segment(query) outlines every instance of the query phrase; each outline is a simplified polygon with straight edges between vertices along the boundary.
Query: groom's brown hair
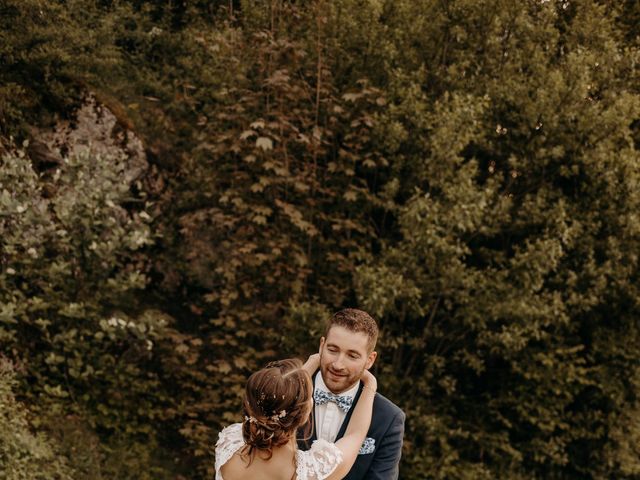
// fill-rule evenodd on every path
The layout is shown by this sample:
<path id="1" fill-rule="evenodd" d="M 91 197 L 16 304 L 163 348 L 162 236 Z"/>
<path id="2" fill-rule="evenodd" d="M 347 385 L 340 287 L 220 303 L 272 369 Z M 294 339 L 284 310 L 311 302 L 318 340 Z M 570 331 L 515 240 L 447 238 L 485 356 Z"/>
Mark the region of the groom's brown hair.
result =
<path id="1" fill-rule="evenodd" d="M 375 348 L 379 332 L 378 327 L 374 319 L 367 313 L 358 309 L 348 308 L 336 312 L 329 321 L 324 336 L 327 337 L 330 330 L 333 326 L 341 326 L 352 332 L 361 332 L 366 334 L 368 338 L 368 350 L 370 354 Z"/>

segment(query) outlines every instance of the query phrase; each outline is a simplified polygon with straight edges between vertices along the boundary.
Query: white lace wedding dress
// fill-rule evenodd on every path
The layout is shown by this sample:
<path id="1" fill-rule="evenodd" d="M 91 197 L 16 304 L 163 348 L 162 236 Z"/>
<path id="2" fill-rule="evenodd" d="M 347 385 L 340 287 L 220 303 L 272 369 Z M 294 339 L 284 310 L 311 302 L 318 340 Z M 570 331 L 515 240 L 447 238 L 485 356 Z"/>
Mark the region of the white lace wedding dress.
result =
<path id="1" fill-rule="evenodd" d="M 331 475 L 343 459 L 342 452 L 334 444 L 321 439 L 315 441 L 309 451 L 297 450 L 296 455 L 296 480 L 322 480 Z M 215 451 L 215 462 L 216 480 L 224 480 L 220 471 L 223 465 L 240 449 L 245 445 L 242 434 L 242 424 L 236 423 L 225 428 L 220 432 Z"/>

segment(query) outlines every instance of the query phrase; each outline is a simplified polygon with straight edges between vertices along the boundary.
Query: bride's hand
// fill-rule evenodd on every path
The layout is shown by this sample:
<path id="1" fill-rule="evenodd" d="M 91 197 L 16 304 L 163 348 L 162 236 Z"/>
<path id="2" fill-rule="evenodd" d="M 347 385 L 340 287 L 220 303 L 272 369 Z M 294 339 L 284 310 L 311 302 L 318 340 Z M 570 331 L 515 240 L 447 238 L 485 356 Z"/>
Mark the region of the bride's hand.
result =
<path id="1" fill-rule="evenodd" d="M 310 375 L 312 375 L 319 369 L 320 365 L 320 357 L 319 353 L 315 353 L 311 355 L 310 355 L 307 360 L 303 367 L 306 371 L 307 370 Z"/>
<path id="2" fill-rule="evenodd" d="M 361 378 L 361 380 L 366 388 L 368 388 L 374 391 L 374 393 L 377 389 L 377 380 L 375 376 L 367 369 L 365 369 Z"/>

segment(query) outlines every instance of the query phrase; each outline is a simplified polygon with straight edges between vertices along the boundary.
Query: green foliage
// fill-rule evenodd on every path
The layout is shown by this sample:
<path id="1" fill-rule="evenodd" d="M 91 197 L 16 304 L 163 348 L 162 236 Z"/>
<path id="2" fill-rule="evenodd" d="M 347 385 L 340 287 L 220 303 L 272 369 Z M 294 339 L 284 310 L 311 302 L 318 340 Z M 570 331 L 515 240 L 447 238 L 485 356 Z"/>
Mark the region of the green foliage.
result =
<path id="1" fill-rule="evenodd" d="M 177 284 L 164 283 L 168 291 L 187 290 L 190 314 L 184 325 L 194 334 L 184 342 L 188 365 L 176 365 L 184 390 L 186 425 L 181 431 L 201 453 L 210 451 L 215 429 L 236 418 L 245 375 L 276 355 L 285 336 L 281 329 L 288 306 L 313 295 L 330 304 L 340 304 L 348 297 L 352 267 L 368 254 L 364 246 L 376 237 L 368 219 L 376 205 L 367 178 L 386 167 L 386 160 L 369 151 L 374 117 L 384 103 L 380 92 L 363 81 L 346 86 L 333 83 L 330 54 L 317 50 L 317 35 L 288 37 L 266 20 L 262 24 L 256 10 L 255 30 L 244 31 L 228 24 L 215 34 L 203 35 L 201 31 L 185 31 L 181 34 L 199 63 L 182 65 L 183 70 L 206 68 L 186 90 L 190 107 L 188 126 L 180 131 L 192 146 L 178 170 L 164 208 L 168 214 L 160 227 L 167 249 L 158 270 L 166 280 L 177 279 Z M 289 15 L 308 15 L 312 12 L 285 5 L 276 18 L 278 25 L 285 25 Z M 173 76 L 175 66 L 164 67 Z"/>
<path id="2" fill-rule="evenodd" d="M 407 478 L 471 478 L 516 477 L 524 472 L 540 478 L 633 478 L 636 462 L 611 462 L 611 456 L 629 458 L 627 442 L 611 432 L 611 419 L 635 411 L 638 388 L 614 372 L 636 375 L 638 365 L 633 346 L 639 341 L 637 324 L 638 224 L 638 157 L 629 128 L 639 115 L 640 99 L 627 88 L 634 51 L 623 55 L 612 24 L 587 20 L 606 13 L 602 6 L 583 3 L 568 10 L 552 3 L 523 9 L 511 3 L 498 10 L 472 2 L 457 2 L 454 7 L 438 12 L 449 32 L 464 24 L 448 52 L 446 71 L 432 73 L 433 89 L 445 84 L 447 92 L 433 100 L 434 90 L 421 88 L 410 75 L 401 75 L 400 105 L 385 121 L 411 132 L 395 149 L 413 174 L 406 177 L 415 192 L 398 210 L 402 241 L 386 249 L 382 258 L 359 269 L 357 283 L 362 306 L 388 319 L 386 343 L 394 362 L 386 372 L 398 391 L 407 391 L 410 423 Z M 471 35 L 483 35 L 481 53 L 466 49 L 482 40 Z M 483 28 L 470 29 L 474 21 Z"/>
<path id="3" fill-rule="evenodd" d="M 67 159 L 55 172 L 39 177 L 22 151 L 5 154 L 0 164 L 0 235 L 2 239 L 2 271 L 0 275 L 0 335 L 4 349 L 27 368 L 27 378 L 33 383 L 28 392 L 34 410 L 45 425 L 61 415 L 80 415 L 94 429 L 153 438 L 152 420 L 160 416 L 161 391 L 153 392 L 159 381 L 150 366 L 157 343 L 163 338 L 168 322 L 166 316 L 150 310 L 135 312 L 132 292 L 146 286 L 145 263 L 139 250 L 151 242 L 148 215 L 141 208 L 125 209 L 122 205 L 134 201 L 125 163 L 119 159 L 95 157 L 88 148 L 84 154 Z"/>
<path id="4" fill-rule="evenodd" d="M 7 0 L 1 5 L 0 80 L 0 134 L 22 136 L 33 126 L 70 113 L 88 89 L 114 112 L 121 127 L 133 128 L 142 139 L 152 166 L 143 177 L 133 178 L 127 160 L 96 156 L 90 149 L 49 170 L 18 151 L 5 152 L 0 168 L 0 346 L 26 369 L 17 389 L 27 401 L 35 423 L 47 427 L 80 478 L 169 478 L 185 471 L 192 478 L 212 478 L 214 435 L 225 424 L 238 420 L 243 383 L 250 372 L 272 358 L 314 351 L 328 313 L 357 303 L 379 318 L 382 329 L 377 373 L 384 393 L 402 406 L 408 414 L 401 478 L 638 478 L 639 467 L 638 246 L 638 132 L 639 118 L 637 9 L 634 2 L 565 1 L 385 0 L 188 2 Z"/>
<path id="5" fill-rule="evenodd" d="M 0 6 L 0 59 L 3 66 L 0 75 L 0 132 L 4 135 L 23 135 L 28 123 L 48 123 L 53 115 L 65 114 L 76 107 L 84 94 L 84 86 L 100 77 L 117 65 L 120 54 L 111 41 L 114 17 L 102 16 L 100 8 L 95 3 L 82 0 L 50 1 L 32 0 L 4 0 Z"/>
<path id="6" fill-rule="evenodd" d="M 16 400 L 14 391 L 16 384 L 14 377 L 13 366 L 3 357 L 0 361 L 0 470 L 4 479 L 11 480 L 70 480 L 74 478 L 70 469 L 65 461 L 53 447 L 49 439 L 43 433 L 33 433 L 32 428 L 28 420 L 28 413 L 24 406 Z"/>

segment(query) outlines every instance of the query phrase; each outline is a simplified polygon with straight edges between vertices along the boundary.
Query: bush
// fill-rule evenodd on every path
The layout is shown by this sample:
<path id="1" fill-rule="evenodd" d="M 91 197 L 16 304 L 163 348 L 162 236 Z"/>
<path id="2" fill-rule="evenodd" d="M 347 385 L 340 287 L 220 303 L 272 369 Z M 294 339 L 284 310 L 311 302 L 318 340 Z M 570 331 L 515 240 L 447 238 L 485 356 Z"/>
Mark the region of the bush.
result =
<path id="1" fill-rule="evenodd" d="M 3 479 L 10 480 L 71 480 L 73 476 L 64 456 L 59 455 L 46 435 L 40 432 L 34 433 L 33 429 L 29 422 L 29 413 L 25 407 L 16 400 L 14 390 L 16 386 L 15 375 L 12 364 L 4 358 L 0 358 L 0 469 Z"/>
<path id="2" fill-rule="evenodd" d="M 156 311 L 139 308 L 132 293 L 146 286 L 145 262 L 139 250 L 152 242 L 149 217 L 131 189 L 132 181 L 125 159 L 96 156 L 88 149 L 50 171 L 38 175 L 27 156 L 18 150 L 5 154 L 0 163 L 0 234 L 3 256 L 0 278 L 0 339 L 3 351 L 10 352 L 15 361 L 25 366 L 24 382 L 19 389 L 25 394 L 40 422 L 53 426 L 64 418 L 78 418 L 101 437 L 99 461 L 108 463 L 111 438 L 123 451 L 138 443 L 153 443 L 156 433 L 152 423 L 165 416 L 164 409 L 171 403 L 159 384 L 159 377 L 154 371 L 156 351 L 160 349 L 170 318 Z M 152 471 L 152 465 L 141 465 L 139 473 Z"/>

